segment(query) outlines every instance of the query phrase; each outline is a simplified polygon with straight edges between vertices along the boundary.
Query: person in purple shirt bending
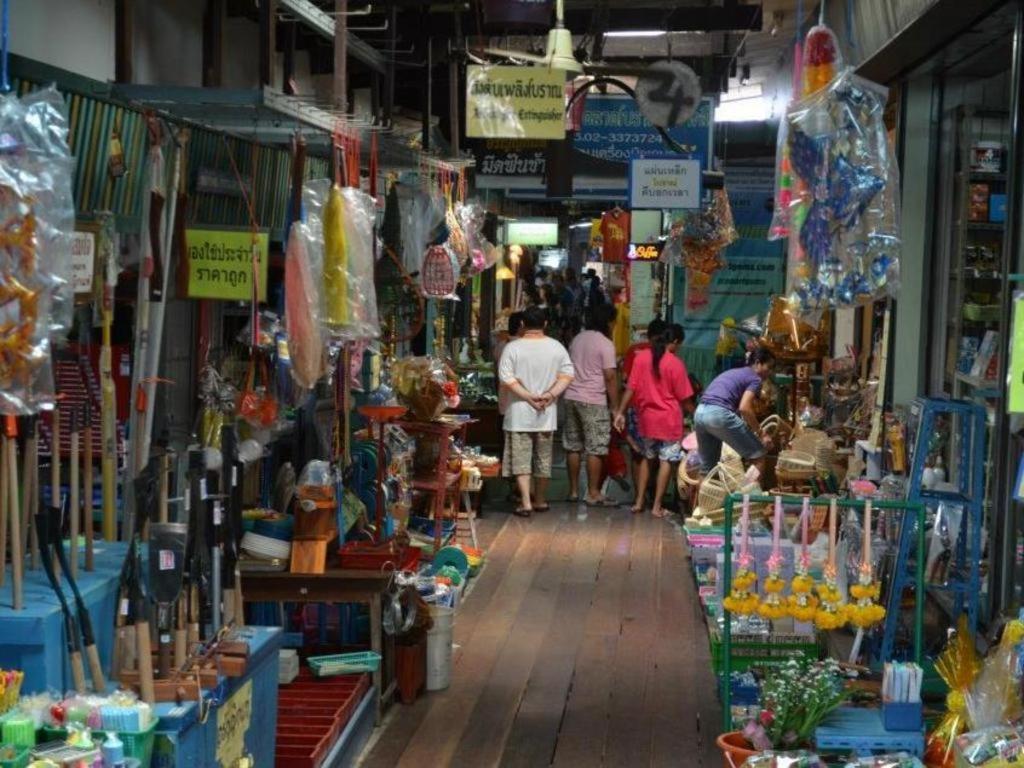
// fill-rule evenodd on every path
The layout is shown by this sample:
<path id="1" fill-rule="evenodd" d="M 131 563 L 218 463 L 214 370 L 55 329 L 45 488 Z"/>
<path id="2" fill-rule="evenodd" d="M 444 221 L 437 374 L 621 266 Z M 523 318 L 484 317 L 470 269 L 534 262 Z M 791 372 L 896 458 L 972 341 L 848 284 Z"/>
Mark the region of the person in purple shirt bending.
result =
<path id="1" fill-rule="evenodd" d="M 762 382 L 770 376 L 775 366 L 775 357 L 767 348 L 759 347 L 750 353 L 747 366 L 726 371 L 714 379 L 705 390 L 695 414 L 694 423 L 703 472 L 708 473 L 720 460 L 723 442 L 729 445 L 744 459 L 754 464 L 763 472 L 763 458 L 766 451 L 759 434 L 760 428 L 754 409 L 754 403 L 760 392 Z"/>

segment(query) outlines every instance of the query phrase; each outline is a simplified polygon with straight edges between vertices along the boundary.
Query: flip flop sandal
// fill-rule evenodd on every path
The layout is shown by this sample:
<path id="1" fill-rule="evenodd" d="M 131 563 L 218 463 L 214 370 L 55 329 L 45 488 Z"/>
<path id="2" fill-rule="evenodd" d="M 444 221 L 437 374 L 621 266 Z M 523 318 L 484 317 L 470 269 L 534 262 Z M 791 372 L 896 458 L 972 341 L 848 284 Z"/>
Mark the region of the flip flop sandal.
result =
<path id="1" fill-rule="evenodd" d="M 542 505 L 535 505 L 532 509 L 533 512 L 541 513 L 546 512 L 550 510 L 550 505 L 546 504 Z"/>
<path id="2" fill-rule="evenodd" d="M 513 515 L 523 518 L 530 518 L 533 510 L 518 507 L 513 510 Z"/>
<path id="3" fill-rule="evenodd" d="M 584 503 L 589 507 L 611 507 L 617 505 L 611 499 L 604 498 L 594 500 L 588 499 L 584 499 Z"/>
<path id="4" fill-rule="evenodd" d="M 652 510 L 652 516 L 656 518 L 663 519 L 669 517 L 671 513 L 671 511 L 664 509 L 660 509 L 658 510 Z"/>

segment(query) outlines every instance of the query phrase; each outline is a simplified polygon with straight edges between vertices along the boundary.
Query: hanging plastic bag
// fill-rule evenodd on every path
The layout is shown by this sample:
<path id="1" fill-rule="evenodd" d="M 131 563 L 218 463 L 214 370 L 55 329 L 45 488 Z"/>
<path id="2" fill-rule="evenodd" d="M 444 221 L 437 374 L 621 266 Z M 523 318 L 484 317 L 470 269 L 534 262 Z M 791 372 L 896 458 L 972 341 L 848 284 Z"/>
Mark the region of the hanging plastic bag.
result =
<path id="1" fill-rule="evenodd" d="M 482 231 L 486 220 L 486 211 L 480 203 L 471 201 L 467 203 L 457 203 L 455 207 L 456 215 L 465 236 L 468 253 L 468 257 L 464 263 L 463 273 L 471 276 L 482 272 L 496 263 L 501 252 L 485 237 Z"/>
<path id="2" fill-rule="evenodd" d="M 344 341 L 379 338 L 380 331 L 373 274 L 374 251 L 373 225 L 375 204 L 372 198 L 354 187 L 339 188 L 326 179 L 310 181 L 304 186 L 303 197 L 307 215 L 306 228 L 303 232 L 310 255 L 315 250 L 321 254 L 320 273 L 314 273 L 314 281 L 318 278 L 321 287 L 319 316 L 326 335 Z"/>
<path id="3" fill-rule="evenodd" d="M 240 416 L 253 427 L 260 428 L 268 428 L 276 422 L 278 413 L 278 404 L 270 389 L 270 378 L 268 368 L 265 361 L 258 363 L 253 358 L 250 362 L 245 385 L 239 397 L 238 410 Z M 257 381 L 257 370 L 262 378 L 262 382 Z"/>
<path id="4" fill-rule="evenodd" d="M 256 346 L 263 351 L 271 351 L 275 348 L 277 335 L 281 327 L 279 318 L 275 312 L 268 310 L 262 310 L 257 317 L 258 328 L 256 338 L 257 342 Z M 253 337 L 252 320 L 250 319 L 236 336 L 236 342 L 249 346 L 253 343 Z"/>
<path id="5" fill-rule="evenodd" d="M 799 81 L 794 78 L 794 103 L 798 98 L 807 98 L 826 87 L 843 67 L 842 55 L 834 34 L 826 25 L 820 23 L 809 30 L 802 46 L 802 63 L 797 72 L 800 76 Z M 769 231 L 769 239 L 783 239 L 791 234 L 793 207 L 798 195 L 804 191 L 799 185 L 800 179 L 794 179 L 789 152 L 789 126 L 785 119 L 780 121 L 776 151 L 776 177 L 773 218 Z M 798 44 L 798 54 L 801 49 Z"/>
<path id="6" fill-rule="evenodd" d="M 49 88 L 20 98 L 14 95 L 0 97 L 0 283 L 0 412 L 21 415 L 38 412 L 41 406 L 55 401 L 50 346 L 64 336 L 70 326 L 73 298 L 70 277 L 71 237 L 75 214 L 71 184 L 74 162 L 67 144 L 68 124 L 63 99 L 55 89 Z"/>
<path id="7" fill-rule="evenodd" d="M 300 222 L 292 225 L 287 245 L 285 267 L 285 320 L 292 377 L 302 388 L 311 389 L 324 372 L 324 340 L 320 324 L 319 309 L 321 301 L 318 284 L 314 277 L 320 268 L 315 268 L 310 258 L 310 250 L 307 245 L 309 235 L 307 227 Z"/>
<path id="8" fill-rule="evenodd" d="M 793 197 L 788 257 L 790 294 L 789 303 L 806 315 L 832 307 L 849 307 L 898 293 L 900 236 L 898 167 L 883 119 L 888 90 L 857 76 L 849 68 L 832 80 L 828 87 L 794 104 L 786 115 L 788 151 L 793 177 Z"/>

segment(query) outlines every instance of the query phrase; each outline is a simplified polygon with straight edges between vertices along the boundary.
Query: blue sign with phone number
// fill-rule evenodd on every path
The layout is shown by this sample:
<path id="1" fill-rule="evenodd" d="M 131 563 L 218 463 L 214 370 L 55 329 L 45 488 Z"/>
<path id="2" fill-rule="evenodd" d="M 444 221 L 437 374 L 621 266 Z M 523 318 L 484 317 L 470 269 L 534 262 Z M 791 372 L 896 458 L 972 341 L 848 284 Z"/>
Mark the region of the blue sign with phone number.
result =
<path id="1" fill-rule="evenodd" d="M 582 124 L 573 141 L 573 148 L 577 151 L 601 160 L 626 164 L 633 158 L 679 158 L 679 154 L 668 147 L 655 127 L 645 118 L 632 98 L 625 95 L 589 95 L 586 100 Z M 668 135 L 686 150 L 686 157 L 700 160 L 701 167 L 707 168 L 710 154 L 712 122 L 712 103 L 710 99 L 702 99 L 694 115 L 684 124 L 667 130 Z"/>

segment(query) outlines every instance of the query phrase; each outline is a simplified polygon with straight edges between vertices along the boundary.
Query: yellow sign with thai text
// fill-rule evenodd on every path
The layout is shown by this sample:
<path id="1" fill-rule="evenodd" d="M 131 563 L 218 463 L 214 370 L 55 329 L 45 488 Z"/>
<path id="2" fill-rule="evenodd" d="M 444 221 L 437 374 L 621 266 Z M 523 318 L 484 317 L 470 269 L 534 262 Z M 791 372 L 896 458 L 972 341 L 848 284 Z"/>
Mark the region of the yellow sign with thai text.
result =
<path id="1" fill-rule="evenodd" d="M 217 711 L 217 745 L 216 756 L 218 764 L 224 768 L 233 768 L 245 753 L 245 736 L 250 726 L 252 717 L 252 680 L 248 680 Z"/>
<path id="2" fill-rule="evenodd" d="M 545 139 L 563 139 L 565 135 L 565 71 L 542 67 L 501 66 L 467 66 L 466 135 L 472 138 Z"/>
<path id="3" fill-rule="evenodd" d="M 253 296 L 253 282 L 254 272 L 257 282 L 257 296 L 259 301 L 265 301 L 266 296 L 269 248 L 269 237 L 265 232 L 254 235 L 249 231 L 186 229 L 186 242 L 188 261 L 188 297 L 195 299 L 251 300 Z"/>

